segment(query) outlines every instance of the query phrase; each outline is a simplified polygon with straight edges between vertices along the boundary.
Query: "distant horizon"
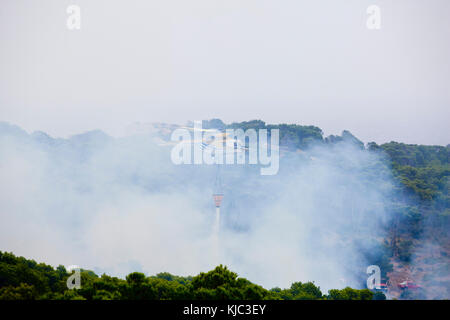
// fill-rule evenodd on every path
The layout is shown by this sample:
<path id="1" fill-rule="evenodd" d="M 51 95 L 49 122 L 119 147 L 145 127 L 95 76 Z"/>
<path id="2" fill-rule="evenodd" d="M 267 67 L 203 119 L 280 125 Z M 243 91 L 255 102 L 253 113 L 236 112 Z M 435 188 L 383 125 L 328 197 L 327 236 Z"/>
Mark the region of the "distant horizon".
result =
<path id="1" fill-rule="evenodd" d="M 177 125 L 182 126 L 193 120 L 187 120 L 183 123 L 156 121 L 149 122 L 135 121 L 124 126 L 123 130 L 123 134 L 112 134 L 106 130 L 98 127 L 77 132 L 63 136 L 59 135 L 55 135 L 50 133 L 44 129 L 40 129 L 30 130 L 10 121 L 0 120 L 0 124 L 5 123 L 11 126 L 15 126 L 24 131 L 30 135 L 36 132 L 42 132 L 54 139 L 69 139 L 72 137 L 96 131 L 100 131 L 113 138 L 127 137 L 136 133 L 125 133 L 127 127 L 136 124 L 148 125 L 149 124 L 158 124 L 158 123 L 170 125 Z M 323 139 L 333 135 L 336 136 L 341 136 L 344 131 L 348 131 L 366 145 L 369 143 L 374 142 L 380 145 L 387 143 L 393 142 L 411 145 L 416 145 L 437 146 L 446 147 L 450 145 L 450 142 L 445 144 L 427 144 L 401 141 L 393 139 L 388 141 L 380 142 L 372 140 L 364 140 L 358 136 L 355 132 L 344 128 L 340 132 L 327 134 L 320 126 L 312 124 L 304 124 L 284 122 L 280 123 L 267 122 L 262 119 L 253 119 L 240 121 L 226 122 L 219 118 L 213 118 L 209 119 L 201 119 L 202 121 L 216 119 L 221 120 L 227 125 L 234 123 L 239 123 L 252 121 L 256 120 L 265 122 L 266 125 L 279 125 L 283 124 L 303 126 L 313 126 L 322 130 L 323 134 Z"/>

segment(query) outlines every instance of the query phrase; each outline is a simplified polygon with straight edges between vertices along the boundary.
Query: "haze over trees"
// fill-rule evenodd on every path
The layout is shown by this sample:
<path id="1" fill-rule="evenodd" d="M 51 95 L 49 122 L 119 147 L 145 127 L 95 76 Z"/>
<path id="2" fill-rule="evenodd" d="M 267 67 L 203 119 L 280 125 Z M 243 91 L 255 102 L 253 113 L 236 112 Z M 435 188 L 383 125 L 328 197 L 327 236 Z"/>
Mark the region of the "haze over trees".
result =
<path id="1" fill-rule="evenodd" d="M 154 276 L 148 276 L 139 272 L 134 272 L 127 275 L 125 280 L 104 274 L 100 276 L 91 271 L 81 269 L 81 288 L 69 290 L 65 284 L 70 275 L 61 264 L 56 269 L 48 265 L 23 258 L 10 253 L 0 251 L 0 300 L 37 300 L 41 299 L 62 300 L 265 300 L 269 299 L 274 300 L 369 300 L 373 299 L 373 293 L 367 289 L 358 290 L 347 287 L 341 290 L 334 289 L 325 294 L 312 282 L 303 283 L 295 282 L 287 289 L 276 288 L 268 290 L 245 279 L 221 265 L 208 272 L 199 274 L 193 277 L 182 277 L 173 275 L 169 273 L 160 273 Z"/>
<path id="2" fill-rule="evenodd" d="M 450 196 L 450 146 L 431 146 L 415 145 L 392 142 L 379 145 L 373 142 L 365 144 L 348 131 L 343 131 L 341 135 L 324 137 L 321 128 L 291 124 L 267 124 L 260 120 L 226 124 L 218 119 L 203 122 L 203 128 L 280 129 L 280 148 L 290 163 L 303 160 L 302 165 L 314 164 L 311 150 L 318 146 L 332 155 L 349 145 L 364 155 L 377 155 L 378 162 L 365 162 L 358 169 L 364 183 L 377 183 L 376 178 L 387 172 L 393 177 L 393 189 L 384 205 L 390 216 L 381 226 L 383 232 L 370 239 L 370 250 L 356 246 L 364 260 L 351 271 L 357 270 L 359 281 L 356 287 L 363 288 L 367 277 L 364 267 L 372 263 L 381 267 L 383 280 L 394 270 L 393 262 L 423 270 L 426 276 L 419 278 L 423 286 L 439 286 L 444 289 L 437 297 L 450 297 L 450 283 L 446 280 L 449 274 L 450 240 Z M 227 298 L 238 299 L 294 299 L 299 298 L 320 299 L 366 297 L 364 293 L 352 289 L 323 292 L 313 283 L 295 283 L 288 289 L 275 288 L 268 290 L 239 278 L 225 268 L 219 267 L 206 274 L 200 274 L 195 277 L 178 277 L 165 272 L 151 277 L 133 272 L 123 279 L 103 275 L 99 277 L 88 271 L 82 271 L 83 280 L 86 285 L 81 291 L 68 291 L 65 286 L 66 270 L 61 266 L 55 269 L 49 266 L 3 253 L 0 268 L 0 290 L 2 297 L 63 298 L 93 298 L 128 299 L 136 298 L 199 299 Z M 49 162 L 48 167 L 61 164 L 61 170 L 56 170 L 57 182 L 63 181 L 65 165 L 70 169 L 69 176 L 76 184 L 68 184 L 72 189 L 80 192 L 79 200 L 83 200 L 89 192 L 101 190 L 105 185 L 90 185 L 88 177 L 97 167 L 87 167 L 93 171 L 85 171 L 82 165 L 103 163 L 104 158 L 90 158 L 98 149 L 103 150 L 112 143 L 113 139 L 99 130 L 67 139 L 54 139 L 42 132 L 36 132 L 30 135 L 19 128 L 0 122 L 0 142 L 19 151 L 37 142 L 41 154 L 57 154 L 56 162 Z M 152 180 L 148 178 L 153 172 L 134 159 L 141 154 L 130 148 L 133 153 L 124 161 L 108 163 L 112 168 L 119 167 L 121 171 L 104 171 L 99 176 L 110 185 L 116 181 L 151 192 L 189 181 L 202 183 L 200 175 L 192 174 L 180 177 L 176 172 L 169 171 L 171 182 L 158 176 Z M 243 233 L 250 229 L 245 223 L 251 223 L 246 212 L 262 198 L 274 200 L 280 199 L 261 188 L 260 194 L 245 194 L 241 202 L 229 202 L 227 210 L 231 214 L 241 203 L 248 204 L 240 209 L 246 213 L 244 222 L 230 219 L 229 226 Z M 353 169 L 352 158 L 338 157 L 333 169 L 342 167 Z M 343 217 L 338 217 L 335 221 L 349 224 L 350 236 L 357 233 Z M 352 201 L 346 201 L 342 214 L 352 211 Z M 430 252 L 429 247 L 436 248 L 434 256 L 424 258 L 423 251 Z M 338 189 L 333 187 L 328 193 L 339 198 Z M 318 228 L 311 233 L 318 239 L 322 230 Z M 267 203 L 263 202 L 253 214 L 260 212 Z M 356 238 L 351 241 L 358 244 L 368 239 Z M 367 213 L 372 214 L 372 203 L 368 204 Z M 290 176 L 291 172 L 284 172 L 281 165 L 281 175 Z M 148 155 L 154 155 L 154 149 L 148 149 Z M 409 294 L 404 298 L 414 298 L 414 294 Z M 49 202 L 57 207 L 62 204 Z M 80 173 L 86 175 L 79 179 Z M 118 175 L 112 177 L 110 172 Z M 112 149 L 117 152 L 123 149 Z M 432 269 L 438 272 L 427 272 Z"/>

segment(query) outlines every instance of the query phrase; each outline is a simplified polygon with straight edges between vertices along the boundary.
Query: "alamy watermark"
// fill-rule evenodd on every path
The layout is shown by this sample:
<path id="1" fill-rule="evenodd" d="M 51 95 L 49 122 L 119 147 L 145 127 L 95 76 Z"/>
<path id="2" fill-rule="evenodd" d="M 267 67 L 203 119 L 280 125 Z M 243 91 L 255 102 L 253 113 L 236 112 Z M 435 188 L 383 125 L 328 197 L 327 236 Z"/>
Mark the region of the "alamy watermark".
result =
<path id="1" fill-rule="evenodd" d="M 81 30 L 81 9 L 79 5 L 72 4 L 66 8 L 66 12 L 69 16 L 67 18 L 66 25 L 69 30 Z M 375 5 L 371 5 L 366 9 L 367 17 L 366 25 L 369 30 L 381 30 L 381 10 L 379 6 Z"/>
<path id="2" fill-rule="evenodd" d="M 217 129 L 210 129 L 206 130 L 202 129 L 201 121 L 194 121 L 194 128 L 179 128 L 173 131 L 170 140 L 177 143 L 171 151 L 171 160 L 175 165 L 186 164 L 202 165 L 223 164 L 229 165 L 242 164 L 261 165 L 260 172 L 261 175 L 274 175 L 278 173 L 279 167 L 279 129 L 261 129 L 257 130 L 248 128 L 245 132 L 241 129 L 226 129 L 224 132 Z"/>
<path id="3" fill-rule="evenodd" d="M 379 6 L 375 5 L 372 5 L 368 7 L 366 11 L 368 15 L 367 22 L 366 20 L 366 25 L 369 30 L 377 30 L 381 29 L 381 10 Z"/>
<path id="4" fill-rule="evenodd" d="M 80 30 L 81 28 L 81 10 L 80 6 L 76 5 L 71 5 L 67 7 L 66 11 L 69 16 L 68 15 L 66 24 L 68 29 L 71 30 Z"/>
<path id="5" fill-rule="evenodd" d="M 369 276 L 367 280 L 367 288 L 371 290 L 376 289 L 381 289 L 381 271 L 379 266 L 375 265 L 370 265 L 369 267 L 368 265 L 366 272 Z"/>
<path id="6" fill-rule="evenodd" d="M 67 270 L 70 274 L 73 270 L 75 272 L 70 276 L 68 278 L 66 282 L 67 287 L 69 290 L 76 289 L 80 289 L 81 287 L 81 268 L 75 265 L 72 265 L 67 268 Z"/>

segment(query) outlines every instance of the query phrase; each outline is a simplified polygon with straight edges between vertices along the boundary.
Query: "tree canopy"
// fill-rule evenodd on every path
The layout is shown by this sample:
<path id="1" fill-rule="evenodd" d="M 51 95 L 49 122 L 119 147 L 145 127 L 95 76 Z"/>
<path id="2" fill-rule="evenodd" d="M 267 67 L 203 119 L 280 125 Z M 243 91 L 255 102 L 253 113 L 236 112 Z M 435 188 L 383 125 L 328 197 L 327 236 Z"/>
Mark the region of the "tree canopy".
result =
<path id="1" fill-rule="evenodd" d="M 208 272 L 203 272 L 193 277 L 184 277 L 176 276 L 166 272 L 160 273 L 155 276 L 147 276 L 143 273 L 137 272 L 131 273 L 122 279 L 104 274 L 100 276 L 91 271 L 81 269 L 81 289 L 67 289 L 66 282 L 70 275 L 62 265 L 57 268 L 20 257 L 16 257 L 14 254 L 0 251 L 0 300 L 110 300 L 274 300 L 335 300 L 350 299 L 369 300 L 373 299 L 373 293 L 366 289 L 359 290 L 350 288 L 340 290 L 334 289 L 325 294 L 312 282 L 295 282 L 287 289 L 276 288 L 269 290 L 257 285 L 229 270 L 226 266 L 220 265 Z"/>

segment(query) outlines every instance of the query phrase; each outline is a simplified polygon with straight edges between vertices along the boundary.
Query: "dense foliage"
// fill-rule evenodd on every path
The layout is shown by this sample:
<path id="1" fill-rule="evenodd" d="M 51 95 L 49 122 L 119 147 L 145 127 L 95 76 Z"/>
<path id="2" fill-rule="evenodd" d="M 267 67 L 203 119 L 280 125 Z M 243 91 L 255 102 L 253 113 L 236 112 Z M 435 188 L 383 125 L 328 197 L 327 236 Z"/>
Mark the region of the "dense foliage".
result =
<path id="1" fill-rule="evenodd" d="M 142 273 L 136 272 L 130 273 L 125 280 L 104 274 L 100 277 L 91 271 L 81 269 L 81 288 L 69 290 L 66 284 L 69 275 L 64 266 L 59 266 L 55 269 L 51 266 L 21 257 L 16 257 L 14 254 L 0 251 L 0 300 L 37 299 L 70 300 L 192 300 L 260 300 L 265 299 L 282 300 L 315 300 L 319 299 L 332 300 L 371 300 L 374 295 L 370 290 L 366 289 L 359 290 L 350 288 L 340 290 L 334 289 L 329 291 L 325 296 L 313 282 L 303 283 L 299 282 L 293 283 L 289 289 L 283 289 L 275 288 L 270 291 L 243 278 L 239 278 L 237 274 L 220 265 L 213 270 L 193 277 L 181 277 L 172 275 L 168 273 L 160 273 L 155 276 L 148 277 Z"/>
<path id="2" fill-rule="evenodd" d="M 408 262 L 412 259 L 413 248 L 425 241 L 432 241 L 446 246 L 450 240 L 448 231 L 450 227 L 450 197 L 449 193 L 450 185 L 450 146 L 434 146 L 412 145 L 394 142 L 390 142 L 379 146 L 374 143 L 368 145 L 369 151 L 380 152 L 386 156 L 391 165 L 393 176 L 398 183 L 396 195 L 393 200 L 392 209 L 395 214 L 390 229 L 390 236 L 389 243 L 392 251 L 392 255 L 398 257 L 401 261 Z"/>

